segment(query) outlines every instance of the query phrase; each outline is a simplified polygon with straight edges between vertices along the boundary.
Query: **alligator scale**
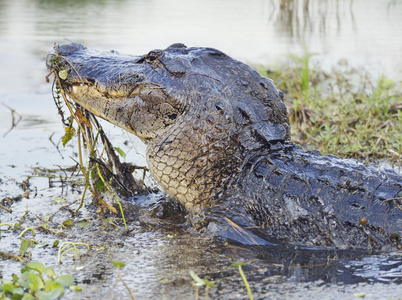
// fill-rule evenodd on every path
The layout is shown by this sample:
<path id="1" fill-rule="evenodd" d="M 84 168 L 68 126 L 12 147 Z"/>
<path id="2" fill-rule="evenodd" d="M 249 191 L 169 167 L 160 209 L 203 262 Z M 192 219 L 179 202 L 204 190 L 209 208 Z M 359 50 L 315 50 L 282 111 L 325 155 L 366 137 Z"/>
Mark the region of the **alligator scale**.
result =
<path id="1" fill-rule="evenodd" d="M 382 170 L 351 160 L 343 160 L 331 155 L 323 156 L 317 151 L 305 151 L 290 141 L 290 128 L 282 91 L 278 90 L 270 79 L 263 77 L 248 66 L 213 48 L 188 48 L 182 44 L 174 44 L 164 50 L 154 50 L 143 56 L 123 55 L 114 51 L 104 52 L 88 49 L 82 45 L 73 43 L 59 46 L 48 56 L 47 65 L 52 69 L 66 68 L 69 73 L 62 86 L 74 101 L 92 113 L 138 136 L 147 146 L 146 156 L 151 174 L 166 193 L 183 204 L 191 216 L 195 216 L 210 230 L 224 234 L 228 222 L 278 241 L 333 248 L 379 248 L 398 245 L 398 237 L 402 232 L 402 212 L 398 205 L 402 192 L 402 177 L 392 171 Z M 54 57 L 58 58 L 57 67 L 54 63 Z"/>

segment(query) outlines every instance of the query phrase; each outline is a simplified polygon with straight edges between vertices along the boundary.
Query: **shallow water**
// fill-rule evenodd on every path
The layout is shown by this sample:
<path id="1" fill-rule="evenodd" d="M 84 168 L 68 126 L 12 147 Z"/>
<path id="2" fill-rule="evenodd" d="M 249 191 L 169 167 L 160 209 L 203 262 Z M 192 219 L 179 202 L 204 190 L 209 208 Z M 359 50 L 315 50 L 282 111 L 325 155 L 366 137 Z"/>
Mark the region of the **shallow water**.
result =
<path id="1" fill-rule="evenodd" d="M 0 208 L 0 222 L 17 222 L 29 210 L 26 220 L 22 222 L 23 227 L 43 225 L 37 217 L 54 216 L 50 224 L 57 229 L 58 224 L 71 217 L 67 210 L 59 210 L 62 206 L 79 198 L 83 188 L 67 188 L 63 181 L 66 177 L 59 167 L 72 166 L 77 149 L 75 140 L 66 149 L 57 144 L 64 131 L 51 96 L 51 85 L 45 82 L 46 70 L 43 61 L 55 42 L 77 41 L 99 49 L 112 49 L 139 55 L 155 48 L 163 48 L 174 42 L 182 42 L 190 46 L 210 46 L 215 47 L 242 61 L 273 66 L 286 59 L 287 53 L 303 53 L 305 46 L 321 64 L 330 66 L 343 57 L 354 65 L 363 65 L 375 76 L 383 73 L 394 78 L 402 79 L 402 3 L 398 1 L 309 1 L 308 10 L 303 7 L 305 1 L 247 1 L 179 0 L 157 1 L 63 1 L 29 0 L 13 1 L 0 0 L 0 145 L 0 199 L 21 195 L 24 191 L 20 184 L 30 176 L 29 199 L 24 197 L 13 202 L 11 215 Z M 193 270 L 200 276 L 216 283 L 218 288 L 209 289 L 212 299 L 247 299 L 247 293 L 237 269 L 228 267 L 234 262 L 241 261 L 251 262 L 244 269 L 256 299 L 290 299 L 294 298 L 353 299 L 355 293 L 363 293 L 370 299 L 396 298 L 402 296 L 402 259 L 399 254 L 370 256 L 366 254 L 347 251 L 315 251 L 298 249 L 249 247 L 224 243 L 155 221 L 141 225 L 134 214 L 129 223 L 130 232 L 126 234 L 121 230 L 122 224 L 117 227 L 105 224 L 90 207 L 85 207 L 75 221 L 89 220 L 90 227 L 65 229 L 67 236 L 59 240 L 78 239 L 88 242 L 93 250 L 80 260 L 65 259 L 65 263 L 57 265 L 57 249 L 50 246 L 32 248 L 32 259 L 54 266 L 57 272 L 72 273 L 83 290 L 80 294 L 68 293 L 66 299 L 92 299 L 94 294 L 100 297 L 120 299 L 129 297 L 122 282 L 115 282 L 117 271 L 111 264 L 112 259 L 127 263 L 120 275 L 138 299 L 193 299 L 195 294 L 188 271 Z M 143 147 L 133 136 L 105 124 L 106 130 L 112 134 L 114 143 L 128 153 L 128 160 L 144 166 Z M 19 232 L 2 232 L 0 251 L 18 254 Z M 8 278 L 21 268 L 21 263 L 0 257 L 0 277 Z M 35 239 L 51 244 L 59 237 L 39 231 Z M 54 172 L 35 172 L 35 168 L 54 168 Z M 20 122 L 13 128 L 11 107 L 15 111 L 14 120 Z M 63 199 L 68 202 L 57 203 L 55 199 Z"/>

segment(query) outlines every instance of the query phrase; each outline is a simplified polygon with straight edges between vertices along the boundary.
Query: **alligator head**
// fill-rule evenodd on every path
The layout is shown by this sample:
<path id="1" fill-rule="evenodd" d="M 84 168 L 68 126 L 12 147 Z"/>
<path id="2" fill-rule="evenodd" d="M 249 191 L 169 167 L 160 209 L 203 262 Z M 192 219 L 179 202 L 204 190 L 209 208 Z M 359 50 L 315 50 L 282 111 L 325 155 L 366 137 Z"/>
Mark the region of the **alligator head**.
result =
<path id="1" fill-rule="evenodd" d="M 263 77 L 246 65 L 229 57 L 216 49 L 208 48 L 188 48 L 182 44 L 174 44 L 164 50 L 154 50 L 142 56 L 123 55 L 114 51 L 106 52 L 90 50 L 80 44 L 73 43 L 54 47 L 54 51 L 48 56 L 47 64 L 50 69 L 57 69 L 61 67 L 68 70 L 68 76 L 63 82 L 64 88 L 74 101 L 92 113 L 138 136 L 147 146 L 147 159 L 151 173 L 165 191 L 184 205 L 189 211 L 196 212 L 219 201 L 226 187 L 241 170 L 242 163 L 252 152 L 273 148 L 290 138 L 287 110 L 283 102 L 283 93 L 277 89 L 270 79 Z M 57 58 L 57 67 L 54 59 Z"/>

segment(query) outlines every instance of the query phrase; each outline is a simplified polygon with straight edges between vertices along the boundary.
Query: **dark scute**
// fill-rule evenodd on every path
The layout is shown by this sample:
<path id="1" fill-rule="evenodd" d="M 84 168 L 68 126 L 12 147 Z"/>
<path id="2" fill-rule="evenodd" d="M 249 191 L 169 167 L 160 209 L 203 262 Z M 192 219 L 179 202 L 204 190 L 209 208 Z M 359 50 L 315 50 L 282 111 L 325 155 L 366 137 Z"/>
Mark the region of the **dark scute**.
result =
<path id="1" fill-rule="evenodd" d="M 172 114 L 174 113 L 170 114 L 167 115 L 170 120 L 175 120 L 177 118 L 177 114 Z"/>
<path id="2" fill-rule="evenodd" d="M 250 130 L 244 130 L 240 132 L 238 137 L 241 144 L 247 151 L 254 151 L 260 149 L 264 146 L 264 143 L 254 135 L 252 134 Z"/>
<path id="3" fill-rule="evenodd" d="M 276 124 L 267 122 L 265 123 L 260 123 L 252 125 L 251 127 L 255 134 L 257 135 L 265 141 L 269 143 L 275 141 L 285 141 L 287 137 L 287 129 L 281 124 Z"/>
<path id="4" fill-rule="evenodd" d="M 247 124 L 255 121 L 254 112 L 250 109 L 250 105 L 241 102 L 237 105 L 236 118 L 237 122 L 241 124 Z"/>
<path id="5" fill-rule="evenodd" d="M 280 150 L 282 144 L 277 142 L 285 142 L 288 138 L 288 129 L 286 124 L 277 124 L 269 122 L 263 122 L 261 123 L 254 124 L 247 126 L 245 126 L 239 135 L 239 140 L 243 147 L 249 151 L 252 151 L 260 149 L 264 147 L 269 146 L 272 151 L 278 146 Z"/>
<path id="6" fill-rule="evenodd" d="M 205 51 L 207 55 L 214 56 L 223 57 L 227 57 L 227 55 L 221 51 L 213 48 L 204 48 L 204 53 Z"/>
<path id="7" fill-rule="evenodd" d="M 160 61 L 169 72 L 170 73 L 175 75 L 179 74 L 183 74 L 192 67 L 188 60 L 179 58 L 180 57 L 174 58 L 168 56 L 170 55 L 166 55 L 162 57 L 161 56 Z"/>
<path id="8" fill-rule="evenodd" d="M 215 105 L 216 109 L 218 110 L 220 114 L 223 114 L 224 112 L 224 107 L 222 103 L 221 102 L 217 102 Z"/>

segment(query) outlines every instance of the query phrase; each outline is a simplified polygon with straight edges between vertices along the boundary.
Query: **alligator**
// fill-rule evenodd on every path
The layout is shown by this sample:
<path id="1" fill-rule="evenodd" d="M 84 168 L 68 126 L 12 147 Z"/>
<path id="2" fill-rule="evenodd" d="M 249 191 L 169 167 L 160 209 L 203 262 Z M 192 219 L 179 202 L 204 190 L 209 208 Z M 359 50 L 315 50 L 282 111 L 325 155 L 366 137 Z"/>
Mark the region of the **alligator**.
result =
<path id="1" fill-rule="evenodd" d="M 290 140 L 290 128 L 287 109 L 284 103 L 284 93 L 276 88 L 272 80 L 262 76 L 250 67 L 213 48 L 199 47 L 187 47 L 182 44 L 174 44 L 163 50 L 155 49 L 145 55 L 135 56 L 112 51 L 91 50 L 79 43 L 56 45 L 46 60 L 48 68 L 55 71 L 68 70 L 68 75 L 62 82 L 64 90 L 80 106 L 92 113 L 136 135 L 147 145 L 146 158 L 152 176 L 165 192 L 184 206 L 193 224 L 215 234 L 230 237 L 236 232 L 249 238 L 250 243 L 264 241 L 338 249 L 400 249 L 399 236 L 402 232 L 402 212 L 399 205 L 402 194 L 402 177 L 391 170 L 385 170 L 350 159 L 341 159 L 332 155 L 323 156 L 316 150 L 305 151 Z"/>

